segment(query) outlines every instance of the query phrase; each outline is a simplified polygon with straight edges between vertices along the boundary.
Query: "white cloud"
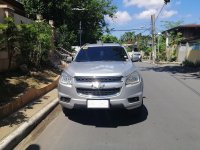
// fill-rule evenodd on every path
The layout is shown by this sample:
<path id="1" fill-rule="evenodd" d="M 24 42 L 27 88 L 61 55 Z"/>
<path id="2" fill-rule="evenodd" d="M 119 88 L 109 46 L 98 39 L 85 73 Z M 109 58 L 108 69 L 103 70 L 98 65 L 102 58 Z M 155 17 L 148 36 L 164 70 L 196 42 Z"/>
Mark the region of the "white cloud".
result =
<path id="1" fill-rule="evenodd" d="M 123 0 L 123 2 L 125 5 L 126 6 L 136 6 L 140 8 L 144 8 L 148 9 L 149 8 L 154 9 L 152 8 L 157 8 L 161 7 L 164 3 L 164 0 Z"/>
<path id="2" fill-rule="evenodd" d="M 140 13 L 135 15 L 136 18 L 139 19 L 149 19 L 152 14 L 156 14 L 157 12 L 157 10 L 155 9 L 150 9 L 148 10 L 144 10 L 144 11 Z"/>
<path id="3" fill-rule="evenodd" d="M 149 10 L 145 10 L 138 14 L 137 14 L 133 16 L 137 19 L 150 19 L 151 15 L 154 14 L 157 16 L 158 15 L 158 11 L 160 10 L 152 9 L 147 9 Z M 177 14 L 179 12 L 172 10 L 164 10 L 160 15 L 159 17 L 162 18 L 169 18 Z"/>
<path id="4" fill-rule="evenodd" d="M 164 0 L 123 0 L 124 5 L 127 6 L 131 6 L 141 8 L 143 9 L 143 11 L 139 13 L 134 15 L 135 18 L 138 19 L 150 19 L 150 16 L 153 14 L 158 15 L 158 13 L 163 5 L 164 4 Z M 178 14 L 178 12 L 174 10 L 163 10 L 159 17 L 162 18 L 169 18 L 177 14 Z M 180 5 L 181 4 L 181 0 L 178 0 L 176 3 L 176 5 Z"/>
<path id="5" fill-rule="evenodd" d="M 179 12 L 172 10 L 168 10 L 170 11 L 164 10 L 161 15 L 160 17 L 163 18 L 169 18 L 177 14 Z"/>
<path id="6" fill-rule="evenodd" d="M 132 19 L 131 15 L 126 11 L 118 11 L 114 16 L 113 18 L 112 18 L 107 15 L 105 17 L 106 21 L 110 23 L 115 23 L 120 25 L 125 24 L 131 21 Z"/>

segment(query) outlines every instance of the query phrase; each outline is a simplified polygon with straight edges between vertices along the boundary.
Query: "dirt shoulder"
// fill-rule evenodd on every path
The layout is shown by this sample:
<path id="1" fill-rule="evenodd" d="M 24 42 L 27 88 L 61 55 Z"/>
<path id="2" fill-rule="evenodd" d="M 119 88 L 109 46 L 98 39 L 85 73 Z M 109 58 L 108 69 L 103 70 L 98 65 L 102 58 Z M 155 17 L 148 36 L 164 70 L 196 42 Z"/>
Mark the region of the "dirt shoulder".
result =
<path id="1" fill-rule="evenodd" d="M 39 89 L 44 87 L 49 84 L 53 82 L 55 79 L 60 73 L 58 70 L 52 69 L 42 69 L 44 70 L 36 71 L 31 71 L 27 74 L 22 73 L 21 71 L 17 70 L 10 72 L 0 73 L 0 106 L 4 105 L 18 98 L 25 93 L 28 89 L 33 88 Z"/>

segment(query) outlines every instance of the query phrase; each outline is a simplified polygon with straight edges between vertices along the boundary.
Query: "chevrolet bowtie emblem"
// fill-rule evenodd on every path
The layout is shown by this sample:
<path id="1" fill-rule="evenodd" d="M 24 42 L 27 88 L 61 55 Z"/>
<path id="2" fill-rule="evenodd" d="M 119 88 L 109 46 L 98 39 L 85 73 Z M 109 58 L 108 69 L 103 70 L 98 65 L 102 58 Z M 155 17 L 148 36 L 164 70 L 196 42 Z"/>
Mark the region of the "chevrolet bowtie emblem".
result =
<path id="1" fill-rule="evenodd" d="M 100 83 L 101 82 L 96 81 L 94 82 L 92 82 L 92 88 L 99 89 L 101 89 L 105 87 L 105 85 Z"/>

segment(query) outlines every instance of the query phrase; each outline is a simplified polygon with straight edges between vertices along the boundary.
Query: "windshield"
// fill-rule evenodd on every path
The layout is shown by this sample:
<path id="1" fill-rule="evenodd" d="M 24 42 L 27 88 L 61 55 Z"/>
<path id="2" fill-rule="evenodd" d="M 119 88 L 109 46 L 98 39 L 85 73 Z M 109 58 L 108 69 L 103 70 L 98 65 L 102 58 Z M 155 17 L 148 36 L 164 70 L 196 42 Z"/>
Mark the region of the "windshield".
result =
<path id="1" fill-rule="evenodd" d="M 134 48 L 133 51 L 134 52 L 139 52 L 139 49 L 138 48 Z"/>
<path id="2" fill-rule="evenodd" d="M 99 47 L 85 47 L 80 50 L 75 60 L 76 62 L 80 62 L 95 61 L 126 61 L 127 58 L 128 60 L 128 57 L 126 53 L 124 48 L 119 46 L 108 46 L 104 47 L 103 46 Z"/>

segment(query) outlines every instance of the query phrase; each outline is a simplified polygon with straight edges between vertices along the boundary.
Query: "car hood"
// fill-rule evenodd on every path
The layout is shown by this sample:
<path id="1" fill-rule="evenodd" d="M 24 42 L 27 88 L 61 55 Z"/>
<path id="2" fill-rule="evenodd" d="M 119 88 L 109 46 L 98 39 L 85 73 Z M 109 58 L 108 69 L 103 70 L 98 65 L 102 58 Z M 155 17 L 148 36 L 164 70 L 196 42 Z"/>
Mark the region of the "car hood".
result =
<path id="1" fill-rule="evenodd" d="M 131 61 L 122 62 L 110 61 L 100 61 L 96 62 L 72 62 L 64 71 L 69 74 L 69 75 L 73 77 L 76 76 L 126 76 L 130 74 L 136 70 L 136 68 Z"/>

